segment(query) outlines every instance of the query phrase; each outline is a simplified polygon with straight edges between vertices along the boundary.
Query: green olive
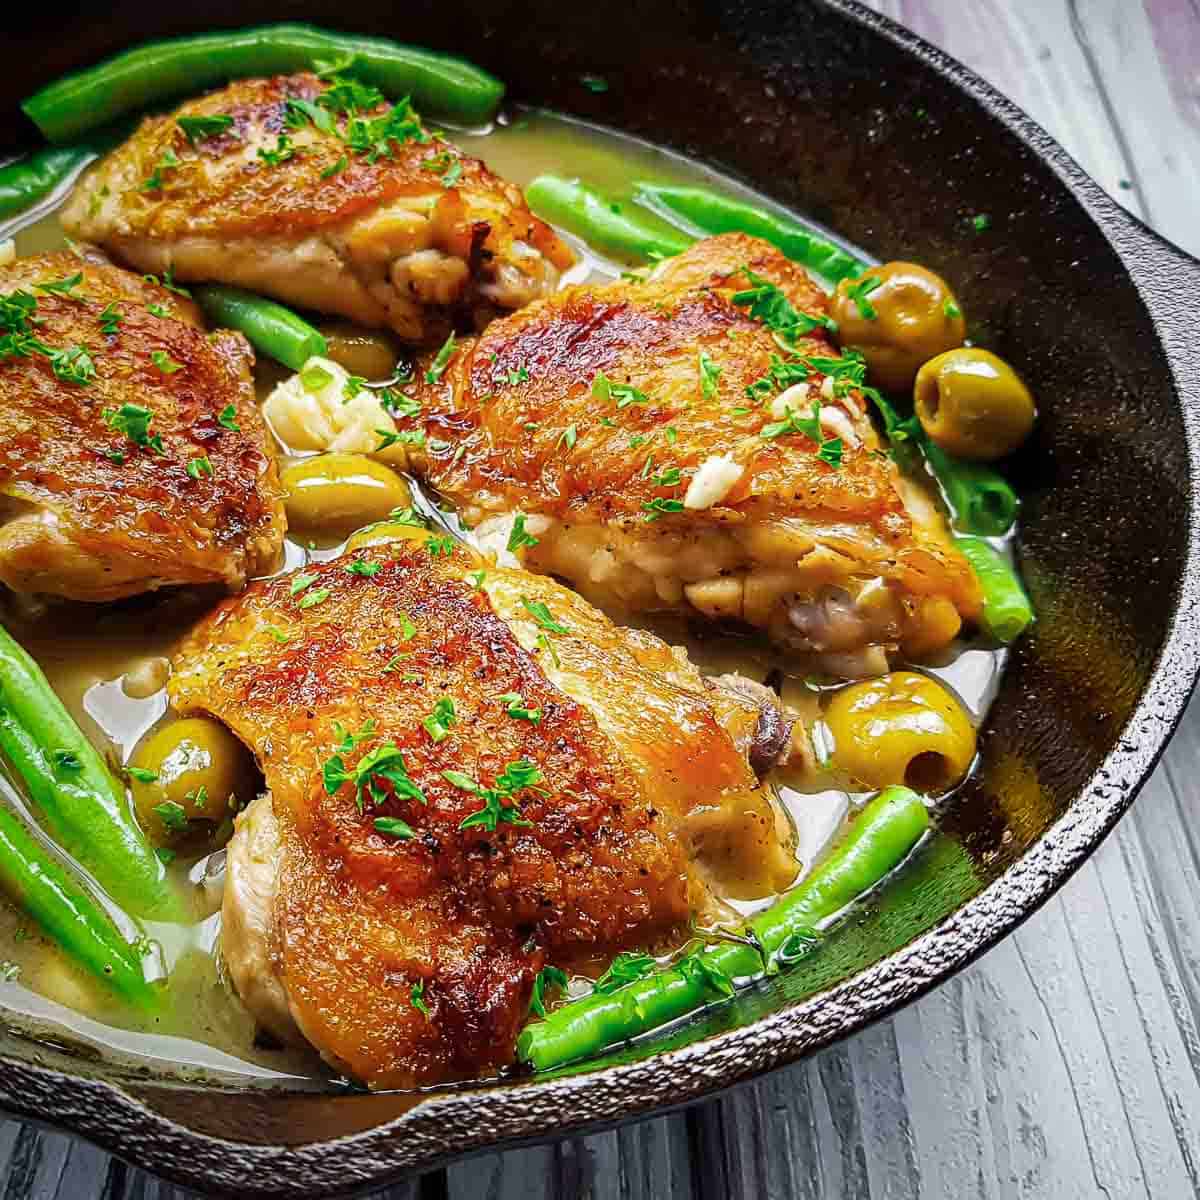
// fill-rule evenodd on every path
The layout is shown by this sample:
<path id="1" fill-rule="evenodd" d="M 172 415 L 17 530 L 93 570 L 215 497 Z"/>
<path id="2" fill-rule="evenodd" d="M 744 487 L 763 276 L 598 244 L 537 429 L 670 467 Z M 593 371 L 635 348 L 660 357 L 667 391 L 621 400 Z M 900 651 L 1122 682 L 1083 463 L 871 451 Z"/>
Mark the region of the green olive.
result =
<path id="1" fill-rule="evenodd" d="M 970 767 L 976 752 L 976 731 L 958 699 L 930 677 L 911 671 L 899 671 L 843 688 L 833 696 L 823 718 L 834 740 L 833 764 L 868 788 L 877 789 L 902 784 L 929 795 L 943 794 L 963 779 Z"/>
<path id="2" fill-rule="evenodd" d="M 223 725 L 208 717 L 190 717 L 162 724 L 138 745 L 130 762 L 130 784 L 139 820 L 152 839 L 162 845 L 202 840 L 227 823 L 233 812 L 253 799 L 259 787 L 259 779 L 251 752 Z"/>
<path id="3" fill-rule="evenodd" d="M 990 460 L 1001 458 L 1014 450 L 1030 435 L 1036 416 L 1033 398 L 1023 382 L 1006 362 L 990 352 L 976 348 L 959 348 L 937 356 L 920 368 L 914 387 L 914 407 L 922 426 L 932 441 L 947 453 L 963 459 Z"/>
<path id="4" fill-rule="evenodd" d="M 348 323 L 338 322 L 321 326 L 327 345 L 326 356 L 343 367 L 349 373 L 372 381 L 387 380 L 395 374 L 399 355 L 394 342 L 388 335 L 377 331 L 368 331 Z"/>
<path id="5" fill-rule="evenodd" d="M 919 368 L 930 358 L 962 344 L 966 332 L 962 310 L 946 282 L 938 275 L 914 263 L 896 261 L 869 269 L 856 279 L 841 281 L 831 300 L 830 312 L 838 327 L 838 338 L 843 348 L 857 350 L 865 357 L 871 383 L 886 390 L 906 392 L 911 386 Z"/>
<path id="6" fill-rule="evenodd" d="M 344 534 L 386 518 L 393 508 L 410 506 L 412 497 L 408 484 L 390 468 L 364 455 L 341 453 L 326 453 L 298 462 L 284 470 L 282 477 L 289 526 Z"/>

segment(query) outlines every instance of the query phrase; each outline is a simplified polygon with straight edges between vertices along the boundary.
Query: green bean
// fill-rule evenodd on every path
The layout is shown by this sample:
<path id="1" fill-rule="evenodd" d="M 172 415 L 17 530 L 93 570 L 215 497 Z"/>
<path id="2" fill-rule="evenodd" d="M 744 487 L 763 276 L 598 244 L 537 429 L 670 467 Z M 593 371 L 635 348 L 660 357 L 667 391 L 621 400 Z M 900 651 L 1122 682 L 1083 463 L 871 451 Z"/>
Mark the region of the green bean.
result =
<path id="1" fill-rule="evenodd" d="M 345 72 L 395 99 L 408 94 L 417 108 L 433 117 L 481 124 L 492 117 L 503 95 L 503 85 L 486 71 L 451 56 L 379 39 L 331 32 L 302 24 L 279 24 L 153 42 L 124 52 L 94 66 L 59 79 L 25 100 L 21 106 L 51 143 L 66 142 L 121 115 L 240 78 L 286 74 L 353 57 Z"/>
<path id="2" fill-rule="evenodd" d="M 980 624 L 985 632 L 999 642 L 1007 644 L 1015 640 L 1032 622 L 1034 615 L 1029 599 L 1015 570 L 989 543 L 977 537 L 957 536 L 955 542 L 973 569 L 983 590 L 984 600 Z"/>
<path id="3" fill-rule="evenodd" d="M 926 459 L 938 482 L 951 515 L 954 528 L 963 533 L 987 536 L 1004 536 L 1012 527 L 1016 518 L 1019 502 L 1013 489 L 995 470 L 981 463 L 968 462 L 948 456 L 922 432 L 915 434 Z"/>
<path id="4" fill-rule="evenodd" d="M 311 356 L 326 354 L 327 348 L 326 339 L 318 330 L 296 314 L 278 303 L 238 288 L 214 285 L 205 285 L 193 288 L 193 294 L 211 323 L 243 332 L 256 350 L 275 359 L 293 370 L 300 370 Z"/>
<path id="5" fill-rule="evenodd" d="M 31 207 L 97 156 L 95 151 L 89 147 L 49 147 L 37 151 L 27 157 L 0 167 L 0 219 L 11 217 Z"/>
<path id="6" fill-rule="evenodd" d="M 526 187 L 526 200 L 535 214 L 574 233 L 600 252 L 612 255 L 630 263 L 639 263 L 679 254 L 696 239 L 679 232 L 630 203 L 619 206 L 580 182 L 542 174 Z"/>
<path id="7" fill-rule="evenodd" d="M 43 850 L 16 816 L 6 808 L 0 807 L 0 885 L 68 954 L 123 997 L 146 1007 L 154 1004 L 158 995 L 144 977 L 139 950 L 123 939 L 96 902 Z"/>
<path id="8" fill-rule="evenodd" d="M 883 790 L 863 810 L 843 840 L 803 883 L 747 924 L 747 942 L 719 942 L 677 965 L 663 969 L 609 993 L 594 992 L 554 1010 L 545 1020 L 527 1025 L 517 1040 L 517 1058 L 541 1070 L 593 1055 L 605 1048 L 689 1014 L 729 990 L 715 982 L 755 976 L 763 970 L 763 955 L 770 961 L 797 939 L 808 943 L 814 926 L 838 913 L 881 880 L 904 859 L 928 829 L 928 814 L 920 795 L 900 786 Z"/>
<path id="9" fill-rule="evenodd" d="M 130 813 L 124 790 L 116 784 L 98 753 L 80 730 L 32 658 L 0 626 L 0 748 L 24 782 L 30 798 L 52 836 L 89 871 L 116 902 L 135 915 L 172 919 L 179 908 L 165 877 L 163 866 L 147 843 Z"/>
<path id="10" fill-rule="evenodd" d="M 791 218 L 774 215 L 759 207 L 697 187 L 675 187 L 643 182 L 635 185 L 635 197 L 662 215 L 681 217 L 697 230 L 706 235 L 740 232 L 761 238 L 775 245 L 789 258 L 816 272 L 832 282 L 861 273 L 868 265 L 837 246 L 817 230 Z"/>

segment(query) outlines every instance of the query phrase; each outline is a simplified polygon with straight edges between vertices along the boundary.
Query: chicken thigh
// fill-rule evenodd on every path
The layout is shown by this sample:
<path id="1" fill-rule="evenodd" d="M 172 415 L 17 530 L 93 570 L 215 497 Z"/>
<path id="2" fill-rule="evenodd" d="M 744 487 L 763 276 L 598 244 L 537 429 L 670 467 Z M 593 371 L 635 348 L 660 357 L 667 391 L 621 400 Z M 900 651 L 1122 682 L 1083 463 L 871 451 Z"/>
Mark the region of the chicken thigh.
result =
<path id="1" fill-rule="evenodd" d="M 572 252 L 526 206 L 519 189 L 497 178 L 480 162 L 426 131 L 406 100 L 389 106 L 378 91 L 355 82 L 303 75 L 244 80 L 185 104 L 168 116 L 151 117 L 81 181 L 63 212 L 62 223 L 71 236 L 97 242 L 142 271 L 171 271 L 182 281 L 215 281 L 243 286 L 304 307 L 341 315 L 367 326 L 388 327 L 412 343 L 444 338 L 453 323 L 482 322 L 498 309 L 512 309 L 554 290 L 561 271 L 573 262 Z"/>
<path id="2" fill-rule="evenodd" d="M 177 711 L 210 713 L 228 725 L 257 754 L 269 791 L 241 815 L 229 850 L 222 946 L 235 988 L 262 1023 L 281 1036 L 307 1039 L 336 1067 L 376 1088 L 469 1077 L 509 1062 L 541 967 L 589 968 L 625 948 L 660 948 L 685 940 L 690 920 L 719 912 L 719 896 L 770 896 L 789 885 L 798 870 L 785 817 L 751 765 L 751 729 L 766 728 L 779 754 L 778 711 L 705 682 L 685 658 L 648 634 L 619 629 L 573 593 L 545 578 L 487 565 L 465 546 L 414 531 L 412 539 L 367 546 L 299 574 L 258 583 L 205 619 L 182 646 L 169 687 Z"/>
<path id="3" fill-rule="evenodd" d="M 61 252 L 18 260 L 0 271 L 0 582 L 17 592 L 52 594 L 85 601 L 106 601 L 173 584 L 221 583 L 233 589 L 272 565 L 282 545 L 285 521 L 275 462 L 257 406 L 250 371 L 254 355 L 240 333 L 203 331 L 193 302 L 174 290 L 114 267 L 92 252 Z"/>

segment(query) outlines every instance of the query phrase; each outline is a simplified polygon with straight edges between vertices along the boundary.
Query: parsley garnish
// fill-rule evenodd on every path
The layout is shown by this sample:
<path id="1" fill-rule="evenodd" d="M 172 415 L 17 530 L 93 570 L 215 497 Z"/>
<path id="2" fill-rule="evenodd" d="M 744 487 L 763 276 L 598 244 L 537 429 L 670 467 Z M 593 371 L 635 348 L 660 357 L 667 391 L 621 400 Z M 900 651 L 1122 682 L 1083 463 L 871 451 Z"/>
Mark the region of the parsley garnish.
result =
<path id="1" fill-rule="evenodd" d="M 861 317 L 867 320 L 877 320 L 878 312 L 868 298 L 870 294 L 882 286 L 882 280 L 869 274 L 865 274 L 847 285 L 845 293 L 846 297 L 853 301 Z"/>
<path id="2" fill-rule="evenodd" d="M 580 77 L 580 82 L 586 89 L 595 94 L 602 94 L 607 92 L 610 86 L 608 81 L 604 77 L 593 74 L 585 74 Z"/>
<path id="3" fill-rule="evenodd" d="M 57 280 L 38 282 L 33 285 L 36 289 L 49 293 L 70 296 L 71 291 L 82 283 L 83 277 L 82 273 L 78 273 L 72 276 Z"/>
<path id="4" fill-rule="evenodd" d="M 199 480 L 203 476 L 213 477 L 214 471 L 213 466 L 207 454 L 191 459 L 186 466 L 186 472 L 192 479 Z"/>
<path id="5" fill-rule="evenodd" d="M 511 801 L 513 796 L 525 789 L 533 787 L 542 780 L 541 770 L 529 759 L 521 759 L 507 764 L 503 773 L 496 778 L 491 788 L 485 788 L 465 773 L 453 770 L 443 771 L 443 777 L 454 786 L 478 796 L 486 802 L 484 808 L 465 817 L 458 828 L 463 829 L 479 827 L 494 833 L 500 823 L 529 827 L 532 823 L 522 817 L 519 807 Z"/>
<path id="6" fill-rule="evenodd" d="M 115 302 L 111 302 L 98 314 L 102 333 L 106 336 L 117 335 L 123 317 Z"/>
<path id="7" fill-rule="evenodd" d="M 50 364 L 55 375 L 65 382 L 81 385 L 87 385 L 95 378 L 96 370 L 94 362 L 87 348 L 79 344 L 73 347 L 53 350 L 49 356 Z"/>
<path id="8" fill-rule="evenodd" d="M 842 465 L 844 448 L 841 438 L 835 437 L 823 441 L 819 448 L 817 457 L 837 471 Z"/>
<path id="9" fill-rule="evenodd" d="M 441 186 L 446 189 L 454 187 L 461 177 L 462 171 L 462 163 L 458 156 L 448 149 L 422 161 L 421 170 L 432 172 L 439 175 Z"/>
<path id="10" fill-rule="evenodd" d="M 395 523 L 414 527 L 427 528 L 430 520 L 411 506 L 402 507 L 398 507 L 391 510 L 388 519 Z"/>
<path id="11" fill-rule="evenodd" d="M 431 558 L 448 557 L 453 553 L 455 546 L 455 539 L 449 535 L 430 537 L 426 543 L 426 548 Z"/>
<path id="12" fill-rule="evenodd" d="M 543 601 L 530 599 L 525 596 L 521 596 L 521 603 L 541 628 L 549 632 L 560 635 L 569 633 L 569 629 L 554 619 L 547 606 Z"/>
<path id="13" fill-rule="evenodd" d="M 472 591 L 480 591 L 487 574 L 486 570 L 482 569 L 469 573 L 467 577 L 472 581 Z"/>
<path id="14" fill-rule="evenodd" d="M 153 807 L 154 813 L 159 816 L 165 828 L 173 832 L 179 832 L 187 829 L 188 819 L 185 810 L 181 805 L 173 801 L 166 801 Z"/>
<path id="15" fill-rule="evenodd" d="M 525 547 L 533 547 L 539 543 L 539 539 L 526 531 L 526 515 L 518 512 L 514 520 L 507 544 L 507 551 L 514 554 Z"/>
<path id="16" fill-rule="evenodd" d="M 332 164 L 321 171 L 319 177 L 322 179 L 328 179 L 341 172 L 350 164 L 347 156 L 343 155 Z"/>
<path id="17" fill-rule="evenodd" d="M 436 383 L 442 376 L 456 348 L 456 339 L 454 333 L 451 333 L 441 347 L 425 374 L 426 381 L 431 384 Z"/>
<path id="18" fill-rule="evenodd" d="M 453 700 L 444 696 L 436 702 L 433 712 L 423 719 L 422 724 L 427 733 L 433 741 L 440 742 L 448 736 L 450 727 L 455 724 L 457 717 Z"/>
<path id="19" fill-rule="evenodd" d="M 983 213 L 973 215 L 970 219 L 973 228 L 976 233 L 982 233 L 991 227 L 991 218 L 989 214 Z"/>
<path id="20" fill-rule="evenodd" d="M 542 716 L 542 711 L 540 707 L 531 709 L 527 707 L 519 692 L 509 692 L 497 696 L 496 699 L 505 705 L 507 715 L 513 719 L 524 720 L 536 725 L 540 723 Z"/>
<path id="21" fill-rule="evenodd" d="M 591 390 L 592 397 L 603 403 L 614 399 L 619 410 L 634 404 L 649 404 L 649 397 L 638 389 L 629 384 L 614 383 L 600 370 L 593 379 Z"/>
<path id="22" fill-rule="evenodd" d="M 290 129 L 299 129 L 310 123 L 322 132 L 336 135 L 337 131 L 335 119 L 327 107 L 323 107 L 303 98 L 290 97 L 285 100 L 285 125 Z"/>
<path id="23" fill-rule="evenodd" d="M 514 387 L 521 383 L 526 382 L 530 379 L 530 375 L 527 369 L 523 364 L 516 368 L 508 370 L 505 376 L 506 381 L 510 387 Z"/>
<path id="24" fill-rule="evenodd" d="M 680 470 L 676 467 L 666 468 L 657 476 L 652 481 L 653 486 L 658 488 L 675 487 L 681 483 L 681 475 Z"/>
<path id="25" fill-rule="evenodd" d="M 153 418 L 150 409 L 126 402 L 118 409 L 106 409 L 103 413 L 103 420 L 108 427 L 126 436 L 137 445 L 160 454 L 164 453 L 161 435 L 150 436 L 149 428 Z"/>
<path id="26" fill-rule="evenodd" d="M 425 981 L 422 979 L 414 983 L 410 990 L 410 1003 L 412 1007 L 421 1013 L 427 1020 L 431 1020 L 431 1013 L 424 999 L 424 993 Z"/>
<path id="27" fill-rule="evenodd" d="M 647 502 L 643 502 L 642 506 L 645 522 L 652 522 L 669 513 L 677 513 L 683 511 L 684 506 L 682 500 L 657 497 Z"/>
<path id="28" fill-rule="evenodd" d="M 565 446 L 567 450 L 572 450 L 575 446 L 577 442 L 577 426 L 573 423 L 565 428 L 562 432 L 556 443 L 556 448 L 560 446 Z"/>
<path id="29" fill-rule="evenodd" d="M 172 374 L 182 369 L 183 364 L 173 360 L 167 352 L 160 350 L 150 352 L 150 358 L 155 367 L 164 374 Z"/>
<path id="30" fill-rule="evenodd" d="M 146 768 L 134 766 L 130 766 L 126 768 L 128 776 L 140 782 L 148 783 L 157 781 L 159 777 L 159 771 Z"/>
<path id="31" fill-rule="evenodd" d="M 529 1011 L 542 1018 L 546 1017 L 545 994 L 548 988 L 566 989 L 568 983 L 568 978 L 565 972 L 559 968 L 552 966 L 546 966 L 535 976 Z"/>
<path id="32" fill-rule="evenodd" d="M 408 823 L 399 818 L 379 817 L 374 819 L 373 823 L 375 830 L 389 837 L 399 840 L 409 840 L 416 836 L 414 831 Z"/>
<path id="33" fill-rule="evenodd" d="M 415 636 L 417 632 L 417 628 L 407 613 L 399 612 L 398 615 L 401 625 L 403 640 L 408 641 L 412 640 Z"/>
<path id="34" fill-rule="evenodd" d="M 348 401 L 353 399 L 365 389 L 367 381 L 364 377 L 353 375 L 348 375 L 343 385 L 343 394 L 344 400 Z M 382 392 L 379 400 L 383 400 Z"/>
<path id="35" fill-rule="evenodd" d="M 304 573 L 302 572 L 291 579 L 289 586 L 289 592 L 291 596 L 295 596 L 310 586 L 317 578 L 316 573 Z"/>
<path id="36" fill-rule="evenodd" d="M 240 426 L 236 420 L 237 410 L 234 404 L 230 402 L 221 412 L 218 416 L 218 423 L 223 427 L 232 431 L 240 431 Z"/>
<path id="37" fill-rule="evenodd" d="M 185 135 L 191 145 L 195 146 L 197 142 L 223 133 L 233 126 L 234 120 L 232 116 L 224 114 L 216 114 L 209 116 L 183 116 L 176 119 L 177 124 Z"/>
<path id="38" fill-rule="evenodd" d="M 702 397 L 706 400 L 711 400 L 716 398 L 718 394 L 718 381 L 722 372 L 723 368 L 716 364 L 705 351 L 700 350 L 698 363 Z"/>
<path id="39" fill-rule="evenodd" d="M 155 303 L 151 303 L 146 305 L 147 311 L 153 315 L 160 318 L 171 318 L 171 313 L 165 306 Z"/>
<path id="40" fill-rule="evenodd" d="M 267 623 L 264 627 L 268 633 L 277 643 L 282 644 L 286 643 L 289 639 L 289 635 L 277 626 L 273 624 Z"/>
<path id="41" fill-rule="evenodd" d="M 608 994 L 653 972 L 657 966 L 655 959 L 648 955 L 636 952 L 624 951 L 616 956 L 608 968 L 594 984 L 594 991 L 601 994 Z"/>
<path id="42" fill-rule="evenodd" d="M 300 609 L 305 610 L 323 603 L 328 599 L 331 593 L 329 588 L 320 588 L 306 592 L 298 603 Z"/>
<path id="43" fill-rule="evenodd" d="M 176 168 L 180 165 L 179 160 L 172 150 L 167 149 L 163 154 L 151 175 L 145 179 L 139 189 L 144 192 L 159 190 L 163 187 L 163 171 Z"/>
<path id="44" fill-rule="evenodd" d="M 944 299 L 942 307 L 943 312 L 947 319 L 954 320 L 959 318 L 963 315 L 961 310 L 952 297 L 948 296 Z"/>
<path id="45" fill-rule="evenodd" d="M 377 575 L 382 568 L 382 564 L 370 560 L 358 559 L 346 565 L 344 569 L 347 573 L 368 578 Z"/>
<path id="46" fill-rule="evenodd" d="M 278 134 L 276 146 L 273 150 L 260 147 L 256 150 L 257 157 L 269 166 L 277 166 L 296 157 L 297 151 L 290 137 L 284 134 Z"/>
<path id="47" fill-rule="evenodd" d="M 335 753 L 322 765 L 323 781 L 327 794 L 334 795 L 345 782 L 354 784 L 356 805 L 361 813 L 368 797 L 374 806 L 388 799 L 388 792 L 379 781 L 386 781 L 392 785 L 392 793 L 395 797 L 416 799 L 423 804 L 427 802 L 423 792 L 409 777 L 401 751 L 390 741 L 363 756 L 353 770 L 347 770 L 343 756 L 351 751 L 363 740 L 374 732 L 374 722 L 368 719 L 356 734 L 346 730 L 339 724 L 335 724 L 335 732 L 341 739 L 335 748 Z"/>
<path id="48" fill-rule="evenodd" d="M 720 996 L 726 998 L 733 996 L 735 991 L 732 981 L 726 972 L 707 960 L 701 952 L 697 951 L 684 957 L 674 964 L 675 968 L 687 978 L 694 982 L 698 981 L 709 987 Z"/>
<path id="49" fill-rule="evenodd" d="M 825 315 L 815 317 L 797 310 L 778 287 L 755 273 L 748 267 L 743 267 L 742 271 L 753 286 L 732 295 L 732 302 L 739 307 L 748 307 L 750 318 L 760 321 L 791 344 L 796 338 L 819 328 L 834 329 L 833 322 Z"/>

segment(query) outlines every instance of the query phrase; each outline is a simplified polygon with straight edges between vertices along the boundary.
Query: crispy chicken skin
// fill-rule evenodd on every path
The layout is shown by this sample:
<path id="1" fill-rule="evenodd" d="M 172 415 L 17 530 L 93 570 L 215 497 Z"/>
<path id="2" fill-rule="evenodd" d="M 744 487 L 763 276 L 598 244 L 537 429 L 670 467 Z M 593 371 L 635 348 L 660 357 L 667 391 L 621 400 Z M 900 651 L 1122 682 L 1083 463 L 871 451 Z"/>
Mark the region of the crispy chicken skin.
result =
<path id="1" fill-rule="evenodd" d="M 185 104 L 168 116 L 150 117 L 80 183 L 63 212 L 62 223 L 71 236 L 100 243 L 139 269 L 159 272 L 172 267 L 177 279 L 237 284 L 304 307 L 343 315 L 366 326 L 389 327 L 410 342 L 441 340 L 453 323 L 481 322 L 498 309 L 512 309 L 551 291 L 574 256 L 549 227 L 529 213 L 519 189 L 495 177 L 483 163 L 424 131 L 414 116 L 395 138 L 358 151 L 343 140 L 350 114 L 339 114 L 337 128 L 320 129 L 288 107 L 288 100 L 314 102 L 332 86 L 307 73 L 294 76 L 244 80 Z M 231 116 L 233 125 L 192 144 L 177 118 Z M 389 112 L 383 102 L 360 116 L 369 121 Z M 323 124 L 333 118 L 331 111 L 317 105 Z"/>
<path id="2" fill-rule="evenodd" d="M 420 540 L 387 543 L 308 569 L 316 578 L 294 596 L 289 577 L 258 583 L 221 606 L 190 635 L 177 657 L 169 694 L 177 710 L 211 712 L 257 754 L 269 791 L 241 816 L 229 853 L 222 945 L 232 981 L 262 1022 L 280 1034 L 298 1031 L 334 1065 L 374 1087 L 405 1086 L 479 1074 L 510 1061 L 537 971 L 549 962 L 570 969 L 606 960 L 623 948 L 671 943 L 709 903 L 710 888 L 767 896 L 789 885 L 797 867 L 770 789 L 760 783 L 730 730 L 745 723 L 747 700 L 709 689 L 691 664 L 650 635 L 619 629 L 572 592 L 544 578 L 509 569 L 489 569 L 478 587 L 472 573 L 484 563 L 464 546 L 435 558 Z M 489 788 L 522 759 L 537 766 L 537 778 L 503 802 L 519 806 L 521 822 L 461 828 L 486 802 L 444 772 L 460 772 Z M 350 776 L 384 746 L 396 747 L 419 797 L 377 774 L 358 807 L 354 782 L 326 782 L 332 755 Z M 423 723 L 441 699 L 453 702 L 446 735 L 436 741 Z M 543 603 L 564 633 L 546 633 L 524 601 Z M 414 836 L 402 840 L 379 830 L 380 817 L 406 821 Z M 509 692 L 541 717 L 537 722 L 509 715 Z M 412 1003 L 414 986 L 430 1015 Z"/>
<path id="3" fill-rule="evenodd" d="M 835 673 L 852 675 L 885 669 L 885 653 L 902 643 L 911 654 L 937 650 L 979 611 L 979 588 L 931 502 L 882 454 L 861 393 L 836 396 L 820 369 L 790 392 L 785 405 L 807 419 L 820 399 L 822 440 L 841 439 L 841 468 L 823 460 L 818 442 L 803 432 L 763 436 L 781 418 L 776 387 L 765 399 L 747 397 L 747 386 L 764 377 L 781 349 L 771 329 L 731 298 L 750 285 L 744 267 L 778 287 L 797 310 L 823 315 L 826 299 L 803 270 L 765 242 L 735 233 L 705 240 L 660 266 L 648 281 L 573 287 L 494 323 L 479 337 L 463 344 L 441 377 L 430 384 L 422 371 L 409 391 L 420 399 L 427 445 L 413 463 L 482 532 L 498 526 L 503 546 L 513 511 L 522 511 L 539 543 L 524 550 L 525 565 L 566 579 L 611 612 L 674 610 L 763 627 L 785 646 L 822 655 Z M 799 354 L 828 359 L 837 353 L 819 327 L 795 344 Z"/>
<path id="4" fill-rule="evenodd" d="M 86 347 L 95 377 L 60 378 L 48 353 L 0 354 L 0 582 L 19 592 L 54 594 L 83 601 L 107 601 L 168 585 L 218 583 L 234 588 L 274 564 L 286 527 L 275 463 L 257 406 L 250 371 L 254 356 L 242 335 L 227 331 L 205 333 L 193 303 L 166 288 L 113 266 L 92 252 L 62 252 L 27 258 L 0 269 L 0 292 L 11 304 L 37 299 L 28 326 L 49 351 Z M 127 403 L 149 413 L 148 439 L 161 438 L 161 446 L 141 446 L 110 419 Z M 65 294 L 37 286 L 83 275 Z"/>

